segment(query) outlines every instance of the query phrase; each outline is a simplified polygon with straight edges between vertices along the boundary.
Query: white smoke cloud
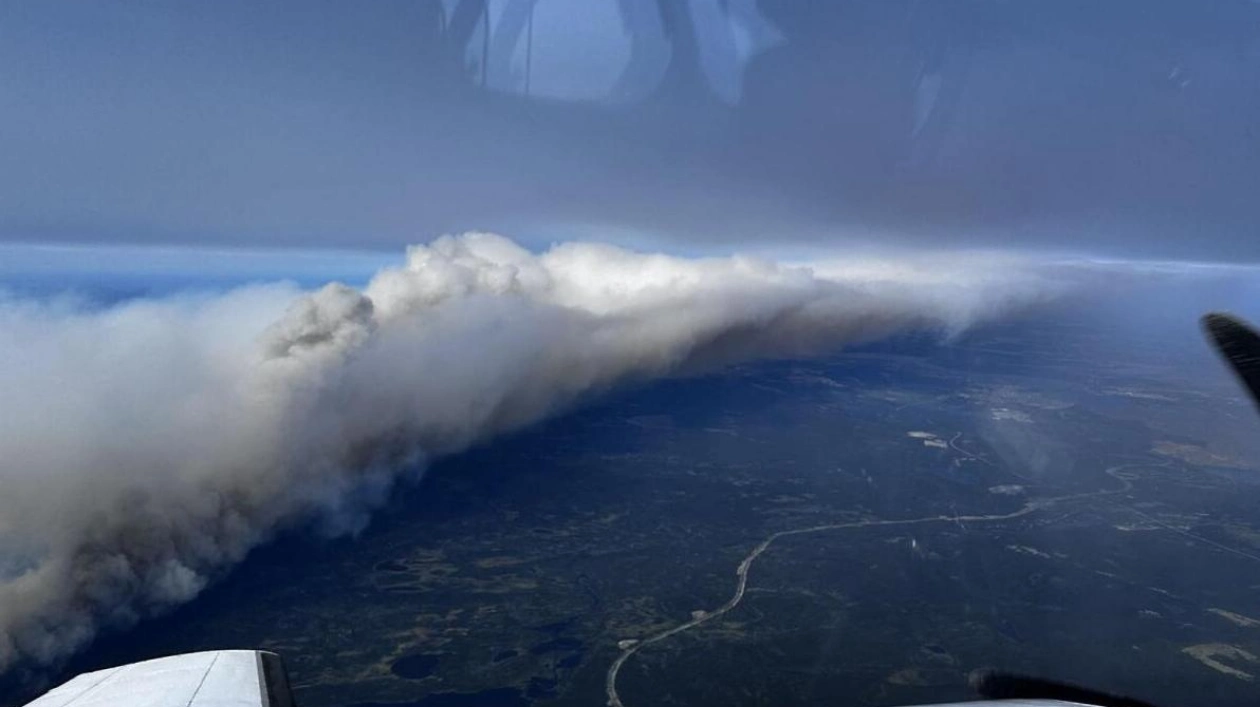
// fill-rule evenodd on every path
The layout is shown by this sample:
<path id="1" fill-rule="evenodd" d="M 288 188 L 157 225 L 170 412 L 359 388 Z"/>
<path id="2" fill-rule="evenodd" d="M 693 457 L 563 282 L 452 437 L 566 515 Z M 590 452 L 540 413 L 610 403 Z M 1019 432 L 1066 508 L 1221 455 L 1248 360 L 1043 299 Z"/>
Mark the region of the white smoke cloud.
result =
<path id="1" fill-rule="evenodd" d="M 382 271 L 361 291 L 336 283 L 310 294 L 285 285 L 245 288 L 221 295 L 179 296 L 91 311 L 63 302 L 0 302 L 0 670 L 17 658 L 54 662 L 86 644 L 101 627 L 122 626 L 189 600 L 215 577 L 287 523 L 319 517 L 335 532 L 357 530 L 403 470 L 536 420 L 610 386 L 756 356 L 812 353 L 910 328 L 928 326 L 948 333 L 1048 295 L 1056 286 L 1023 260 L 990 256 L 786 266 L 755 258 L 682 259 L 587 243 L 559 245 L 538 256 L 497 235 L 469 234 L 410 249 L 405 267 Z"/>

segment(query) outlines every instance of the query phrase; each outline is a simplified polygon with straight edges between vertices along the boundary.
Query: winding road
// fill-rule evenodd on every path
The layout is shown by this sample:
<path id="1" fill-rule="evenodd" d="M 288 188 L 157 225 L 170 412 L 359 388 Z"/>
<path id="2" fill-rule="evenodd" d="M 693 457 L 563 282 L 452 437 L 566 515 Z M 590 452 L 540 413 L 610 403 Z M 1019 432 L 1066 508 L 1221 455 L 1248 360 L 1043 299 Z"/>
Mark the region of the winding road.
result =
<path id="1" fill-rule="evenodd" d="M 1104 472 L 1122 483 L 1120 488 L 1029 500 L 1019 509 L 1010 513 L 986 515 L 941 515 L 907 519 L 879 519 L 820 525 L 775 532 L 767 537 L 750 551 L 739 564 L 736 571 L 737 581 L 734 594 L 727 602 L 711 612 L 699 613 L 688 621 L 638 641 L 622 641 L 619 645 L 624 647 L 609 668 L 606 678 L 607 707 L 625 707 L 617 691 L 617 678 L 626 661 L 643 648 L 725 615 L 739 605 L 745 595 L 749 572 L 753 564 L 776 540 L 786 537 L 828 531 L 880 526 L 903 526 L 936 523 L 987 522 L 1008 520 L 1024 516 L 1066 501 L 1124 493 L 1132 489 L 1131 481 L 1118 473 L 1123 469 L 1150 465 L 1142 464 L 1126 464 L 1107 468 Z"/>

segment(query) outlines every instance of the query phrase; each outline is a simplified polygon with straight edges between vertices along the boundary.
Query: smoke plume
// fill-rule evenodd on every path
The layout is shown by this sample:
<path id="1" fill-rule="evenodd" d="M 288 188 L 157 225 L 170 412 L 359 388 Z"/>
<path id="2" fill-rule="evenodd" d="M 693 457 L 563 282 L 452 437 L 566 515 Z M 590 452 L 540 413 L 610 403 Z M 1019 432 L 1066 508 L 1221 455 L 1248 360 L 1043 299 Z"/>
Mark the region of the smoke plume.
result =
<path id="1" fill-rule="evenodd" d="M 410 248 L 405 266 L 379 272 L 362 291 L 337 283 L 309 293 L 288 285 L 250 287 L 215 295 L 182 295 L 91 310 L 66 301 L 0 300 L 0 670 L 20 659 L 49 664 L 84 646 L 101 628 L 125 626 L 191 599 L 209 582 L 286 524 L 317 519 L 333 532 L 355 532 L 401 471 L 537 420 L 612 386 L 759 356 L 803 355 L 911 328 L 929 327 L 949 333 L 1045 295 L 1053 285 L 1021 261 L 994 256 L 788 266 L 750 257 L 683 259 L 587 243 L 562 244 L 536 255 L 497 235 L 469 234 Z"/>

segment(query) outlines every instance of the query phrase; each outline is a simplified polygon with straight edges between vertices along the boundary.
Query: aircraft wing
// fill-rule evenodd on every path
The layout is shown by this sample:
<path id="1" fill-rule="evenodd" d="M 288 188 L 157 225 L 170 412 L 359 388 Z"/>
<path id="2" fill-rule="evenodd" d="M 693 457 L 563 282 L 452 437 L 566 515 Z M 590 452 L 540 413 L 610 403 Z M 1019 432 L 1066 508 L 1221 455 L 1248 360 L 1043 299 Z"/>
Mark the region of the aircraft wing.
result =
<path id="1" fill-rule="evenodd" d="M 1260 337 L 1253 328 L 1228 314 L 1212 313 L 1203 317 L 1203 325 L 1209 338 L 1218 351 L 1228 362 L 1241 381 L 1247 388 L 1253 400 L 1260 406 Z"/>
<path id="2" fill-rule="evenodd" d="M 243 650 L 226 650 L 174 655 L 81 674 L 30 703 L 26 707 L 293 707 L 287 676 L 279 656 L 270 652 Z"/>

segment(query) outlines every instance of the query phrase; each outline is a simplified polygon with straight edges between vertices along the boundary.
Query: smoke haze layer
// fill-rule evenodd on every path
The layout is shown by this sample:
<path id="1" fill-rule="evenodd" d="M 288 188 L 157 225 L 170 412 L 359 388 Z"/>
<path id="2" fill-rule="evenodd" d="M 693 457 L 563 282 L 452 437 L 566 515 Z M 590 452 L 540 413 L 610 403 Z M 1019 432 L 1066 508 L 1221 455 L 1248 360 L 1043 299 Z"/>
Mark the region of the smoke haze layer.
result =
<path id="1" fill-rule="evenodd" d="M 402 473 L 415 473 L 426 461 L 538 420 L 612 386 L 759 357 L 812 354 L 910 329 L 928 328 L 948 334 L 1049 296 L 1060 286 L 1046 271 L 1018 258 L 974 254 L 790 266 L 748 257 L 689 259 L 638 253 L 595 243 L 569 243 L 535 255 L 500 236 L 473 232 L 409 249 L 405 266 L 382 270 L 361 290 L 334 283 L 312 293 L 284 284 L 248 287 L 217 295 L 180 295 L 91 310 L 66 301 L 0 301 L 0 582 L 0 671 L 17 660 L 52 663 L 83 647 L 100 629 L 124 626 L 182 603 L 284 526 L 313 519 L 331 533 L 356 532 Z"/>

